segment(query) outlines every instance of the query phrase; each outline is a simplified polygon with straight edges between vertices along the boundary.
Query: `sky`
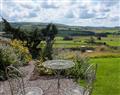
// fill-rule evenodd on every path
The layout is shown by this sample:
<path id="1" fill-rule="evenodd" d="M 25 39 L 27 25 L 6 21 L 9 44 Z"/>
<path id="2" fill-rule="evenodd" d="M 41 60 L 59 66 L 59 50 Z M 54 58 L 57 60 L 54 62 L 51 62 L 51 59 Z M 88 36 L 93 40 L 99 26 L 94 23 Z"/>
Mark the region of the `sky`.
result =
<path id="1" fill-rule="evenodd" d="M 80 26 L 104 26 L 109 27 L 120 26 L 120 0 L 0 0 L 0 21 L 2 16 L 3 17 L 9 21 L 14 22 L 35 22 L 52 23 L 57 23 L 75 26 L 75 25 Z"/>

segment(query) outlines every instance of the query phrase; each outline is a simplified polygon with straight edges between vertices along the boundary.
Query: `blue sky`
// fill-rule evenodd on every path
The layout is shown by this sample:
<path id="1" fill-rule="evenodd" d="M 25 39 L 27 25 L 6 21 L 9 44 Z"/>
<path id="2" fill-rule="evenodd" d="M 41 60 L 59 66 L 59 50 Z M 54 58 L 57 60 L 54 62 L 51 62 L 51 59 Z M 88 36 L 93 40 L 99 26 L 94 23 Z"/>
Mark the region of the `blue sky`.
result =
<path id="1" fill-rule="evenodd" d="M 120 0 L 0 0 L 0 7 L 1 5 L 0 11 L 0 15 L 7 19 L 9 21 L 16 22 L 49 22 L 65 24 L 69 25 L 86 26 L 120 26 Z"/>

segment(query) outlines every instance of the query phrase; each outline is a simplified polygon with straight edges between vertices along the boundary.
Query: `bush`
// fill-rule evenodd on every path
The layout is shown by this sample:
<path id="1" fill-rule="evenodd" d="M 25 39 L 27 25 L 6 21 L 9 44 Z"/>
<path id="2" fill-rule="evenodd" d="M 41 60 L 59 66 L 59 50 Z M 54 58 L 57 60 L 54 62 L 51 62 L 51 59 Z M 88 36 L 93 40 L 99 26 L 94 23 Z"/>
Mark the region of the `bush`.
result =
<path id="1" fill-rule="evenodd" d="M 54 71 L 50 69 L 44 67 L 43 64 L 43 60 L 41 59 L 38 61 L 36 61 L 35 67 L 40 76 L 45 75 L 53 75 L 54 73 Z"/>
<path id="2" fill-rule="evenodd" d="M 0 80 L 5 80 L 6 79 L 5 70 L 6 67 L 12 64 L 13 65 L 18 65 L 16 64 L 21 62 L 20 61 L 18 57 L 14 51 L 14 49 L 12 47 L 3 45 L 0 45 Z"/>
<path id="3" fill-rule="evenodd" d="M 84 42 L 88 44 L 95 44 L 95 42 L 96 42 L 94 37 L 92 35 L 90 38 L 85 41 Z"/>
<path id="4" fill-rule="evenodd" d="M 12 41 L 11 40 L 10 44 L 15 50 L 16 53 L 19 57 L 21 61 L 21 65 L 24 66 L 22 65 L 27 65 L 27 64 L 31 59 L 32 61 L 32 57 L 30 53 L 29 52 L 28 48 L 26 47 L 25 46 L 25 42 L 23 42 L 19 40 L 16 40 L 16 39 Z"/>
<path id="5" fill-rule="evenodd" d="M 67 36 L 62 39 L 64 40 L 73 40 L 73 38 L 69 36 Z"/>
<path id="6" fill-rule="evenodd" d="M 89 58 L 85 57 L 80 57 L 76 56 L 74 59 L 75 65 L 74 67 L 67 70 L 65 72 L 66 75 L 71 77 L 75 79 L 75 80 L 79 79 L 83 79 L 84 77 L 84 73 L 89 66 L 90 65 L 89 62 Z"/>

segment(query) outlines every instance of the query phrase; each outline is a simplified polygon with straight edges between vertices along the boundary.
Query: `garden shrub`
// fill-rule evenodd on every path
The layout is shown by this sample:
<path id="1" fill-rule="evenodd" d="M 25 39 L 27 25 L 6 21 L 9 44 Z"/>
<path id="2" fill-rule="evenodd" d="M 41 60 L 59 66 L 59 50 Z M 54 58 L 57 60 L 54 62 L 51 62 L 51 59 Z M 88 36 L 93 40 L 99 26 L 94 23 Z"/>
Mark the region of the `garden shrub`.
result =
<path id="1" fill-rule="evenodd" d="M 89 66 L 90 65 L 89 62 L 89 58 L 88 57 L 84 57 L 76 56 L 73 60 L 75 64 L 75 66 L 74 67 L 69 69 L 65 71 L 65 75 L 69 76 L 75 79 L 75 80 L 79 79 L 83 79 L 84 77 L 84 73 Z"/>
<path id="2" fill-rule="evenodd" d="M 19 40 L 16 40 L 16 39 L 12 41 L 11 40 L 10 44 L 15 50 L 16 53 L 19 57 L 21 61 L 21 65 L 24 66 L 22 65 L 27 65 L 27 64 L 31 59 L 32 61 L 32 57 L 30 53 L 29 52 L 28 48 L 26 47 L 25 46 L 26 43 Z"/>
<path id="3" fill-rule="evenodd" d="M 84 73 L 89 66 L 90 65 L 89 62 L 89 58 L 85 56 L 83 56 L 80 54 L 81 53 L 77 51 L 75 52 L 69 50 L 66 50 L 62 51 L 58 51 L 61 53 L 57 53 L 54 55 L 55 59 L 58 59 L 71 60 L 75 63 L 75 66 L 69 69 L 65 70 L 62 71 L 61 74 L 67 77 L 69 77 L 77 79 L 81 78 L 82 80 L 84 77 Z"/>
<path id="4" fill-rule="evenodd" d="M 43 59 L 41 57 L 41 59 L 36 61 L 35 67 L 37 71 L 39 74 L 40 75 L 53 75 L 54 73 L 54 71 L 50 69 L 44 67 L 43 64 Z"/>
<path id="5" fill-rule="evenodd" d="M 11 64 L 16 66 L 19 62 L 20 63 L 19 57 L 18 57 L 14 51 L 15 50 L 11 47 L 7 45 L 0 45 L 0 80 L 5 80 L 6 78 L 5 72 L 5 68 L 10 65 L 11 65 Z"/>

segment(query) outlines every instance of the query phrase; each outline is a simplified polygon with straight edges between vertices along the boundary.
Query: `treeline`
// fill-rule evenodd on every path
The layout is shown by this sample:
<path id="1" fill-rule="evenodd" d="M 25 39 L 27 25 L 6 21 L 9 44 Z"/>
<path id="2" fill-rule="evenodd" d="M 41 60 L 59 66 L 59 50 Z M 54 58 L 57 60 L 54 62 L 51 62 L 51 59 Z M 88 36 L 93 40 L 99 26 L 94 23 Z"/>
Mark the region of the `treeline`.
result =
<path id="1" fill-rule="evenodd" d="M 109 32 L 97 33 L 92 31 L 82 30 L 78 31 L 74 31 L 64 30 L 65 31 L 60 30 L 57 35 L 60 36 L 64 37 L 69 36 L 94 36 L 107 37 L 109 35 L 120 35 L 120 34 L 119 30 L 118 32 Z"/>
<path id="2" fill-rule="evenodd" d="M 58 33 L 59 36 L 64 36 L 62 37 L 67 36 L 94 36 L 95 34 L 95 32 L 82 30 L 78 31 L 74 31 L 76 30 L 72 31 L 68 30 L 64 31 L 60 30 Z"/>
<path id="3" fill-rule="evenodd" d="M 120 33 L 119 28 L 115 28 L 119 31 L 111 32 L 107 31 L 105 32 L 101 32 L 97 33 L 94 26 L 93 30 L 91 26 L 91 28 L 87 27 L 89 28 L 85 27 L 87 28 L 83 27 L 81 28 L 77 28 L 70 26 L 60 25 L 58 24 L 56 25 L 59 31 L 58 32 L 57 36 L 63 36 L 61 37 L 70 36 L 96 36 L 107 37 L 107 35 L 120 35 Z M 25 22 L 21 22 L 23 23 L 12 23 L 10 24 L 14 27 L 21 27 L 21 29 L 25 30 L 31 32 L 29 31 L 34 31 L 36 27 L 39 29 L 45 28 L 47 25 L 47 23 L 39 23 L 35 22 L 31 23 L 27 22 L 29 23 Z M 3 31 L 3 27 L 1 24 L 0 30 Z M 102 28 L 98 28 L 96 26 L 97 31 L 98 30 Z"/>

